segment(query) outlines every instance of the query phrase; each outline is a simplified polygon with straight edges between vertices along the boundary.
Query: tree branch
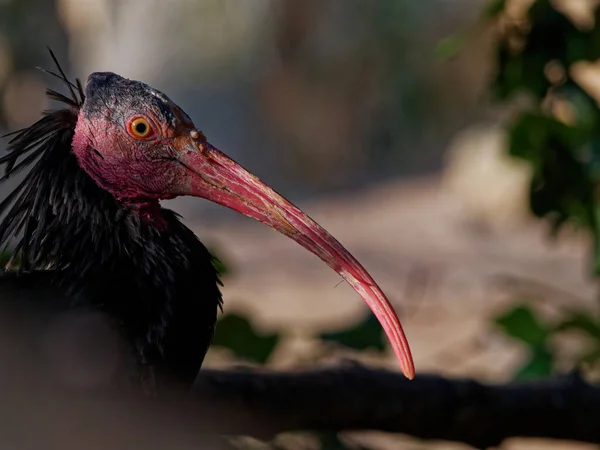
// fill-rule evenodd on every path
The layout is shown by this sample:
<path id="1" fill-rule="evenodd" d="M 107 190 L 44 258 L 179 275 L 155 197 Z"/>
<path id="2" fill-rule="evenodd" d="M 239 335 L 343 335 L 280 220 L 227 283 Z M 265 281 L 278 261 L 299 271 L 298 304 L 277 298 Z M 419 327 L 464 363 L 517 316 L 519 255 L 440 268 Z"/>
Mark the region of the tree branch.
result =
<path id="1" fill-rule="evenodd" d="M 469 444 L 477 448 L 496 446 L 508 437 L 535 437 L 564 439 L 600 443 L 600 388 L 588 384 L 577 374 L 533 382 L 516 382 L 503 385 L 485 385 L 472 380 L 452 380 L 432 375 L 419 375 L 410 382 L 397 373 L 354 366 L 295 373 L 261 373 L 247 370 L 234 372 L 203 371 L 199 377 L 194 393 L 217 409 L 226 406 L 236 412 L 236 419 L 220 424 L 220 431 L 227 433 L 254 434 L 257 422 L 262 424 L 261 431 L 271 433 L 301 429 L 324 430 L 346 430 L 369 429 L 401 433 L 425 439 L 457 441 Z"/>
<path id="2" fill-rule="evenodd" d="M 245 370 L 227 371 L 206 370 L 201 373 L 191 394 L 150 398 L 129 391 L 85 390 L 36 382 L 34 371 L 26 376 L 0 379 L 3 387 L 3 400 L 0 405 L 0 442 L 4 433 L 20 433 L 18 442 L 34 443 L 28 447 L 66 448 L 86 442 L 86 448 L 161 448 L 178 443 L 186 448 L 221 448 L 227 443 L 214 437 L 220 435 L 248 435 L 268 439 L 280 432 L 300 430 L 379 430 L 405 434 L 423 439 L 457 441 L 482 449 L 499 445 L 505 438 L 516 437 L 551 438 L 600 443 L 600 388 L 588 384 L 577 375 L 563 376 L 542 381 L 487 385 L 471 380 L 453 380 L 431 375 L 420 375 L 410 382 L 398 373 L 353 366 L 289 373 Z"/>

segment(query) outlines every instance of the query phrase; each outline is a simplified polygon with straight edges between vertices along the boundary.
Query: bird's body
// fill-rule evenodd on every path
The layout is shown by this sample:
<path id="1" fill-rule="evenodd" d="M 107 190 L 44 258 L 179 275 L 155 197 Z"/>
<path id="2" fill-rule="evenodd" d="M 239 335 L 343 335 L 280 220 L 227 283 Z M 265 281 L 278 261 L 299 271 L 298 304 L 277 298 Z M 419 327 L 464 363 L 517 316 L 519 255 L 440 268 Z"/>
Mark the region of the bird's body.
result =
<path id="1" fill-rule="evenodd" d="M 0 275 L 0 289 L 30 292 L 33 286 L 55 291 L 53 303 L 59 311 L 91 307 L 106 314 L 115 327 L 131 345 L 131 351 L 141 367 L 163 368 L 180 382 L 191 383 L 198 372 L 211 338 L 221 297 L 218 286 L 218 275 L 208 251 L 191 230 L 184 226 L 172 211 L 158 207 L 152 216 L 141 215 L 134 205 L 123 204 L 98 186 L 81 168 L 68 146 L 57 145 L 46 154 L 42 165 L 30 173 L 22 192 L 38 207 L 29 208 L 27 202 L 18 202 L 0 226 L 0 235 L 3 241 L 11 237 L 9 232 L 25 210 L 31 221 L 28 232 L 21 240 L 21 258 L 26 270 L 12 270 Z M 39 300 L 45 300 L 48 296 L 40 295 Z"/>
<path id="2" fill-rule="evenodd" d="M 71 107 L 46 116 L 46 127 L 34 127 L 16 137 L 12 144 L 15 149 L 28 148 L 37 141 L 55 143 L 45 148 L 41 159 L 15 191 L 16 199 L 7 198 L 0 206 L 0 213 L 7 214 L 0 225 L 0 244 L 4 244 L 20 230 L 24 233 L 17 247 L 23 268 L 0 273 L 0 290 L 7 299 L 21 296 L 46 302 L 52 291 L 52 304 L 56 312 L 67 312 L 75 309 L 94 310 L 105 315 L 114 329 L 130 346 L 132 359 L 137 362 L 137 370 L 132 373 L 135 379 L 147 377 L 150 369 L 179 383 L 190 384 L 198 372 L 211 339 L 221 301 L 218 275 L 209 252 L 190 229 L 183 225 L 175 213 L 154 203 L 140 211 L 140 205 L 121 202 L 99 186 L 81 167 L 71 149 L 79 109 Z M 36 295 L 31 295 L 32 286 L 36 287 Z M 9 164 L 11 154 L 3 160 Z"/>
<path id="3" fill-rule="evenodd" d="M 0 246 L 17 239 L 14 255 L 20 258 L 20 269 L 0 273 L 0 301 L 28 297 L 57 311 L 92 310 L 103 315 L 126 344 L 135 364 L 134 379 L 151 372 L 187 385 L 194 381 L 212 337 L 221 300 L 219 277 L 211 255 L 190 229 L 184 226 L 175 213 L 160 206 L 159 200 L 184 195 L 202 197 L 229 207 L 266 224 L 292 238 L 325 261 L 353 286 L 380 319 L 409 378 L 414 372 L 408 346 L 395 313 L 371 277 L 340 244 L 308 216 L 212 146 L 187 115 L 165 95 L 144 84 L 109 73 L 90 74 L 85 88 L 69 82 L 56 62 L 60 74 L 50 73 L 64 81 L 72 96 L 68 97 L 50 90 L 48 95 L 67 106 L 47 113 L 31 127 L 13 133 L 8 155 L 0 158 L 6 177 L 23 169 L 30 169 L 23 182 L 0 204 Z"/>

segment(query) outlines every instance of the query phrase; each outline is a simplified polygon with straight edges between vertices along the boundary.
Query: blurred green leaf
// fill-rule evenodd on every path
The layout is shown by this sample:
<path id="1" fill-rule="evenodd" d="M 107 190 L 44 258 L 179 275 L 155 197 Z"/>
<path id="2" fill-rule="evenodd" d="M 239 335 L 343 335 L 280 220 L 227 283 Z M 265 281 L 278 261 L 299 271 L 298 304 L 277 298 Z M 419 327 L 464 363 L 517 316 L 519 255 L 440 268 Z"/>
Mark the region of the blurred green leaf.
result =
<path id="1" fill-rule="evenodd" d="M 590 134 L 589 130 L 566 125 L 554 118 L 535 113 L 522 113 L 509 128 L 510 135 L 509 148 L 510 154 L 528 161 L 534 171 L 530 186 L 530 208 L 536 216 L 548 218 L 557 231 L 562 224 L 568 222 L 587 227 L 592 227 L 594 223 L 594 193 L 593 184 L 589 176 L 585 148 L 589 144 Z"/>
<path id="2" fill-rule="evenodd" d="M 230 275 L 231 273 L 229 265 L 225 263 L 219 250 L 213 247 L 208 249 L 210 253 L 213 257 L 213 266 L 217 269 L 221 276 Z"/>
<path id="3" fill-rule="evenodd" d="M 503 13 L 505 9 L 506 5 L 506 0 L 492 0 L 489 4 L 483 11 L 482 16 L 485 19 L 492 19 Z"/>
<path id="4" fill-rule="evenodd" d="M 543 348 L 536 348 L 532 350 L 530 358 L 516 373 L 515 378 L 520 379 L 540 378 L 551 374 L 554 361 L 554 357 L 550 352 Z"/>
<path id="5" fill-rule="evenodd" d="M 214 339 L 212 345 L 228 348 L 238 357 L 243 359 L 262 364 L 266 363 L 278 343 L 280 338 L 278 334 L 262 334 L 256 331 L 248 319 L 240 315 L 234 314 L 226 314 L 218 321 Z"/>
<path id="6" fill-rule="evenodd" d="M 212 261 L 215 267 L 221 276 L 225 276 L 225 275 L 229 274 L 229 270 L 228 266 L 224 263 L 223 263 L 221 259 L 216 258 Z"/>
<path id="7" fill-rule="evenodd" d="M 532 55 L 515 54 L 508 48 L 504 46 L 500 46 L 497 57 L 500 68 L 497 73 L 493 86 L 494 95 L 499 99 L 503 100 L 507 100 L 517 93 L 524 92 L 531 94 L 539 101 L 545 97 L 551 85 L 545 74 L 544 70 L 549 61 L 545 56 L 536 54 Z"/>
<path id="8" fill-rule="evenodd" d="M 533 348 L 542 347 L 545 345 L 549 333 L 549 329 L 542 325 L 531 309 L 527 305 L 516 307 L 499 317 L 495 319 L 495 323 L 502 329 L 505 334 L 521 341 Z"/>
<path id="9" fill-rule="evenodd" d="M 449 60 L 457 56 L 460 52 L 465 43 L 465 38 L 460 35 L 451 35 L 440 40 L 436 45 L 434 49 L 434 53 L 437 60 L 444 61 Z"/>
<path id="10" fill-rule="evenodd" d="M 546 220 L 555 234 L 565 224 L 574 225 L 591 233 L 593 238 L 591 267 L 595 276 L 600 276 L 600 130 L 600 111 L 597 101 L 573 79 L 573 64 L 583 60 L 595 61 L 600 59 L 600 5 L 594 9 L 595 25 L 590 29 L 578 28 L 570 18 L 555 8 L 552 0 L 534 0 L 527 10 L 525 22 L 507 21 L 499 32 L 496 54 L 496 75 L 491 87 L 497 101 L 507 104 L 515 94 L 525 93 L 527 102 L 507 128 L 509 135 L 508 153 L 529 163 L 532 174 L 529 187 L 529 206 L 533 214 Z M 547 375 L 553 370 L 553 353 L 547 342 L 551 333 L 566 330 L 580 330 L 600 343 L 600 320 L 585 312 L 573 311 L 553 327 L 544 324 L 528 306 L 517 306 L 496 319 L 496 323 L 507 335 L 519 340 L 528 346 L 532 358 L 517 372 L 519 377 Z M 491 19 L 502 13 L 506 2 L 501 0 L 491 0 L 482 15 Z M 579 355 L 580 362 L 600 360 L 600 350 L 595 348 Z"/>
<path id="11" fill-rule="evenodd" d="M 535 166 L 540 166 L 547 158 L 552 158 L 553 148 L 556 142 L 568 149 L 577 149 L 585 145 L 588 141 L 590 134 L 588 129 L 567 125 L 553 117 L 534 112 L 526 112 L 521 114 L 513 121 L 509 127 L 510 138 L 509 147 L 510 154 L 527 160 Z"/>
<path id="12" fill-rule="evenodd" d="M 554 82 L 547 77 L 546 70 L 551 62 L 567 68 L 578 61 L 589 59 L 594 60 L 593 54 L 597 48 L 590 43 L 600 39 L 577 28 L 569 18 L 554 8 L 549 0 L 537 0 L 530 7 L 527 14 L 529 26 L 508 24 L 502 33 L 497 50 L 497 63 L 498 69 L 492 87 L 497 99 L 506 100 L 518 92 L 525 92 L 533 95 L 536 101 L 542 101 L 547 95 Z M 491 4 L 492 13 L 496 5 Z"/>
<path id="13" fill-rule="evenodd" d="M 320 338 L 325 341 L 329 341 L 334 342 L 343 346 L 357 350 L 362 350 L 374 348 L 380 351 L 385 350 L 385 344 L 382 327 L 374 315 L 369 314 L 365 320 L 345 330 L 338 332 L 320 334 Z"/>
<path id="14" fill-rule="evenodd" d="M 596 129 L 600 120 L 600 112 L 598 109 L 596 100 L 578 85 L 574 82 L 570 80 L 566 80 L 563 84 L 554 89 L 554 95 L 558 98 L 563 99 L 570 108 L 572 115 L 573 127 L 577 127 L 574 134 L 586 139 L 575 143 L 582 147 L 590 137 L 590 132 Z"/>
<path id="15" fill-rule="evenodd" d="M 522 53 L 528 59 L 539 58 L 538 62 L 544 60 L 544 67 L 547 62 L 555 60 L 561 61 L 566 67 L 586 57 L 586 34 L 577 28 L 569 18 L 555 8 L 550 0 L 536 0 L 528 10 L 527 17 L 530 25 L 527 35 L 527 39 Z"/>
<path id="16" fill-rule="evenodd" d="M 557 331 L 576 330 L 583 331 L 591 337 L 599 341 L 600 341 L 600 324 L 590 315 L 580 312 L 572 312 L 570 316 L 555 326 L 554 330 Z"/>

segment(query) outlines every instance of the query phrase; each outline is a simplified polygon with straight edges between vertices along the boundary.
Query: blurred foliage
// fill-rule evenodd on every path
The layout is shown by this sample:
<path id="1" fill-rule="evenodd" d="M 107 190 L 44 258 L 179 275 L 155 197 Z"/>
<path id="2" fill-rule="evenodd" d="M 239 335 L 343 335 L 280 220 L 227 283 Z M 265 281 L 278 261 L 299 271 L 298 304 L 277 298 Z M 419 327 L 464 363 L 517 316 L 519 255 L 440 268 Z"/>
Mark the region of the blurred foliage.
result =
<path id="1" fill-rule="evenodd" d="M 279 334 L 263 334 L 259 332 L 253 327 L 248 318 L 237 314 L 226 314 L 220 318 L 213 341 L 213 346 L 229 348 L 238 358 L 248 361 L 261 364 L 265 364 L 278 343 L 280 338 Z"/>
<path id="2" fill-rule="evenodd" d="M 518 306 L 506 313 L 496 319 L 497 325 L 503 330 L 505 334 L 520 340 L 532 348 L 543 349 L 546 347 L 548 337 L 550 333 L 549 328 L 541 324 L 539 320 L 528 306 Z"/>
<path id="3" fill-rule="evenodd" d="M 596 4 L 593 14 L 594 24 L 591 28 L 579 27 L 549 0 L 534 0 L 523 17 L 511 16 L 506 9 L 508 0 L 494 0 L 489 2 L 475 27 L 448 37 L 438 43 L 434 53 L 440 59 L 450 59 L 460 51 L 463 44 L 478 28 L 493 26 L 498 32 L 495 51 L 496 74 L 489 88 L 495 102 L 508 105 L 524 105 L 506 126 L 509 138 L 508 152 L 512 156 L 526 161 L 533 169 L 529 190 L 529 206 L 534 215 L 549 222 L 553 236 L 567 224 L 592 236 L 591 269 L 593 276 L 600 277 L 600 110 L 597 100 L 578 83 L 576 73 L 579 62 L 595 63 L 600 59 L 600 4 Z M 558 353 L 555 336 L 562 333 L 575 332 L 588 336 L 590 343 L 569 363 L 576 366 L 583 364 L 597 366 L 600 362 L 600 318 L 586 311 L 569 311 L 556 323 L 545 322 L 535 310 L 526 305 L 516 305 L 495 319 L 495 325 L 505 334 L 528 348 L 529 358 L 514 374 L 519 378 L 545 376 L 555 371 Z"/>
<path id="4" fill-rule="evenodd" d="M 548 221 L 554 236 L 566 223 L 591 234 L 594 239 L 590 269 L 595 277 L 600 276 L 600 112 L 597 100 L 577 82 L 575 65 L 583 61 L 596 62 L 600 57 L 600 4 L 593 11 L 595 25 L 587 30 L 579 27 L 548 0 L 534 0 L 522 18 L 511 16 L 505 12 L 506 0 L 495 0 L 490 3 L 483 16 L 487 24 L 497 25 L 498 35 L 495 51 L 497 71 L 490 90 L 498 103 L 513 104 L 515 99 L 525 97 L 526 104 L 507 125 L 510 154 L 527 162 L 533 169 L 529 195 L 530 207 L 533 214 Z M 600 362 L 600 319 L 586 311 L 569 311 L 556 323 L 545 322 L 530 306 L 518 305 L 498 317 L 495 322 L 499 329 L 528 348 L 530 357 L 516 373 L 516 377 L 530 377 L 547 375 L 556 369 L 557 350 L 553 342 L 556 334 L 575 331 L 586 335 L 592 342 L 571 363 L 575 365 Z M 438 51 L 450 54 L 456 50 L 447 39 Z"/>
<path id="5" fill-rule="evenodd" d="M 496 52 L 498 71 L 491 89 L 499 102 L 507 102 L 518 94 L 527 94 L 531 106 L 519 114 L 508 127 L 510 138 L 509 153 L 528 162 L 534 170 L 530 186 L 530 205 L 533 213 L 550 221 L 555 232 L 566 222 L 591 231 L 596 241 L 593 262 L 594 273 L 600 276 L 600 226 L 597 194 L 600 181 L 600 110 L 595 99 L 573 79 L 573 65 L 581 60 L 594 61 L 600 57 L 600 25 L 588 30 L 580 30 L 565 15 L 553 8 L 550 0 L 537 0 L 531 5 L 526 17 L 527 23 L 508 22 L 500 36 Z M 596 21 L 600 16 L 600 6 L 595 12 Z"/>
<path id="6" fill-rule="evenodd" d="M 446 61 L 458 56 L 462 48 L 471 37 L 481 29 L 485 29 L 489 24 L 490 21 L 494 21 L 504 10 L 506 6 L 506 0 L 493 0 L 483 9 L 481 16 L 481 20 L 469 28 L 448 36 L 440 40 L 434 48 L 434 54 L 437 60 Z"/>
<path id="7" fill-rule="evenodd" d="M 577 356 L 574 362 L 578 366 L 584 364 L 596 364 L 600 359 L 600 320 L 585 312 L 573 310 L 565 312 L 560 319 L 552 321 L 544 321 L 529 305 L 523 304 L 510 309 L 495 320 L 496 325 L 508 336 L 519 341 L 527 347 L 529 352 L 529 359 L 517 370 L 516 377 L 521 378 L 539 377 L 551 374 L 555 371 L 555 367 L 557 351 L 555 338 L 565 333 L 577 333 L 586 337 L 588 344 Z"/>
<path id="8" fill-rule="evenodd" d="M 552 334 L 552 329 L 541 322 L 528 305 L 519 305 L 497 318 L 496 323 L 503 332 L 508 336 L 520 341 L 528 347 L 529 351 L 529 358 L 518 370 L 516 374 L 516 378 L 526 378 L 547 375 L 551 373 L 553 368 L 554 360 L 549 341 Z"/>
<path id="9" fill-rule="evenodd" d="M 331 342 L 355 350 L 360 350 L 375 349 L 381 351 L 385 350 L 386 346 L 383 333 L 382 328 L 377 319 L 374 315 L 370 314 L 364 320 L 344 330 L 337 332 L 324 333 L 319 336 L 324 342 Z"/>

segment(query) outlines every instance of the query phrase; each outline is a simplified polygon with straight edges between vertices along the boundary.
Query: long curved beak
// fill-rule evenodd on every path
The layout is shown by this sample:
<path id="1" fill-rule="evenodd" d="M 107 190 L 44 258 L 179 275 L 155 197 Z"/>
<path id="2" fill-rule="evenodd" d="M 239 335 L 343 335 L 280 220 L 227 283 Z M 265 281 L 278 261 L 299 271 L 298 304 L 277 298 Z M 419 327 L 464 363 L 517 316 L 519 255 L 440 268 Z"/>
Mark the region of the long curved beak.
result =
<path id="1" fill-rule="evenodd" d="M 346 280 L 363 299 L 377 317 L 390 341 L 405 376 L 410 379 L 414 377 L 415 371 L 410 349 L 400 322 L 393 308 L 382 291 L 370 275 L 352 255 L 330 234 L 301 210 L 202 138 L 196 139 L 186 137 L 178 139 L 176 144 L 179 161 L 186 170 L 186 179 L 185 194 L 204 198 L 232 209 L 265 224 L 296 241 L 303 247 L 316 255 Z"/>

